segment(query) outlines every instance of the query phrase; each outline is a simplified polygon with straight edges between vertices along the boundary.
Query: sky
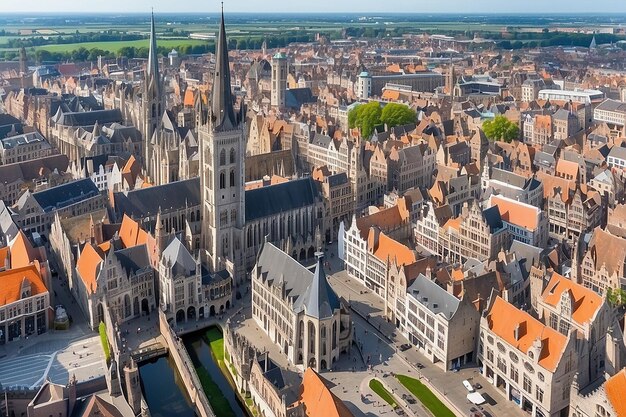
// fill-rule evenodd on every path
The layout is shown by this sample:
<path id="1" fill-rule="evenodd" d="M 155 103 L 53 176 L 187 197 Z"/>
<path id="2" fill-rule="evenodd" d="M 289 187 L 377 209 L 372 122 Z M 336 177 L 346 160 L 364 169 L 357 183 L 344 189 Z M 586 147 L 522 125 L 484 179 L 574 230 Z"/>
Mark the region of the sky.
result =
<path id="1" fill-rule="evenodd" d="M 622 0 L 451 0 L 393 0 L 387 1 L 373 0 L 224 0 L 225 13 L 232 12 L 343 12 L 366 13 L 391 12 L 424 13 L 578 13 L 584 12 L 607 13 L 626 13 L 626 1 Z M 164 12 L 196 12 L 211 13 L 219 11 L 219 1 L 214 0 L 43 0 L 0 0 L 0 12 L 102 12 L 147 12 L 154 6 L 155 13 Z"/>

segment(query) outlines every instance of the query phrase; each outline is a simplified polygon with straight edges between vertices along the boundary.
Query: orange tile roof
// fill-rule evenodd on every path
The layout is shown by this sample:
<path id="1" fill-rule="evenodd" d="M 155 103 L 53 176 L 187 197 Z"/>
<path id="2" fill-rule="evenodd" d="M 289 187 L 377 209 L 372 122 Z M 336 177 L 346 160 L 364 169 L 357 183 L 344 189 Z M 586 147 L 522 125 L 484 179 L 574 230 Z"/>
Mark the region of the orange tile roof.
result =
<path id="1" fill-rule="evenodd" d="M 567 337 L 537 320 L 527 313 L 520 310 L 511 304 L 503 300 L 501 297 L 497 296 L 487 316 L 488 325 L 490 330 L 503 339 L 510 345 L 514 347 L 526 355 L 531 348 L 536 340 L 541 340 L 541 349 L 538 361 L 539 365 L 549 371 L 554 372 L 558 366 L 567 342 Z M 520 329 L 518 339 L 515 338 L 514 330 L 518 325 Z"/>
<path id="2" fill-rule="evenodd" d="M 384 100 L 395 101 L 399 100 L 400 96 L 400 92 L 396 90 L 385 90 L 382 95 L 381 98 Z"/>
<path id="3" fill-rule="evenodd" d="M 491 197 L 491 206 L 497 206 L 503 220 L 511 224 L 533 231 L 538 227 L 537 217 L 538 211 L 536 207 L 503 197 L 495 195 Z"/>
<path id="4" fill-rule="evenodd" d="M 30 265 L 25 267 L 12 269 L 6 271 L 0 272 L 0 306 L 2 306 L 13 303 L 21 299 L 21 295 L 23 284 L 27 281 L 30 285 L 31 296 L 41 294 L 48 291 L 42 279 L 37 265 Z"/>
<path id="5" fill-rule="evenodd" d="M 22 230 L 20 229 L 14 240 L 10 244 L 11 268 L 18 268 L 26 266 L 38 259 L 38 254 Z"/>
<path id="6" fill-rule="evenodd" d="M 366 239 L 369 234 L 369 230 L 373 225 L 383 230 L 390 230 L 399 227 L 409 219 L 409 213 L 404 203 L 404 205 L 400 203 L 401 198 L 395 206 L 385 209 L 379 211 L 370 215 L 362 217 L 356 220 L 356 224 L 360 232 L 362 238 Z"/>
<path id="7" fill-rule="evenodd" d="M 98 265 L 103 261 L 103 257 L 101 255 L 91 244 L 87 244 L 84 248 L 78 260 L 76 267 L 80 277 L 83 281 L 87 290 L 87 293 L 91 294 L 95 292 L 97 288 L 97 281 L 96 281 L 98 269 Z"/>
<path id="8" fill-rule="evenodd" d="M 397 64 L 389 64 L 391 65 L 387 66 L 386 71 L 391 72 L 399 73 L 401 70 L 400 66 Z"/>
<path id="9" fill-rule="evenodd" d="M 0 248 L 0 268 L 5 268 L 6 264 L 6 259 L 9 254 L 9 247 L 2 247 L 4 248 Z"/>
<path id="10" fill-rule="evenodd" d="M 311 368 L 307 368 L 304 373 L 301 388 L 300 396 L 295 405 L 299 404 L 303 406 L 305 416 L 310 417 L 353 417 L 353 415 L 344 403 L 334 394 L 330 390 L 328 382 Z"/>
<path id="11" fill-rule="evenodd" d="M 408 265 L 416 262 L 416 257 L 414 252 L 405 245 L 387 236 L 383 232 L 379 232 L 377 246 L 374 244 L 376 231 L 371 228 L 368 238 L 368 249 L 372 250 L 374 255 L 383 262 L 394 261 L 398 265 Z"/>
<path id="12" fill-rule="evenodd" d="M 576 162 L 570 161 L 560 158 L 556 165 L 555 171 L 558 175 L 571 180 L 576 180 L 578 176 L 579 166 Z"/>
<path id="13" fill-rule="evenodd" d="M 125 248 L 128 248 L 147 243 L 148 238 L 148 234 L 144 230 L 140 228 L 138 223 L 126 215 L 124 215 L 121 226 L 119 232 L 119 236 Z"/>
<path id="14" fill-rule="evenodd" d="M 184 106 L 189 107 L 193 107 L 195 103 L 195 98 L 194 91 L 196 91 L 192 88 L 188 88 L 185 92 L 184 99 Z"/>
<path id="15" fill-rule="evenodd" d="M 550 115 L 537 115 L 535 118 L 535 128 L 551 129 L 552 122 L 551 117 Z"/>
<path id="16" fill-rule="evenodd" d="M 451 277 L 453 281 L 463 281 L 464 279 L 464 275 L 463 271 L 461 267 L 460 267 L 452 270 L 452 272 Z"/>
<path id="17" fill-rule="evenodd" d="M 459 216 L 455 218 L 451 218 L 445 223 L 443 227 L 444 229 L 451 228 L 456 230 L 460 230 L 460 226 L 462 222 L 463 218 Z"/>
<path id="18" fill-rule="evenodd" d="M 617 417 L 626 417 L 626 402 L 624 399 L 626 396 L 626 367 L 605 382 L 605 387 L 606 395 L 613 408 L 617 414 Z"/>
<path id="19" fill-rule="evenodd" d="M 542 295 L 545 302 L 550 305 L 556 307 L 560 302 L 563 292 L 568 291 L 573 301 L 573 308 L 572 317 L 577 323 L 582 324 L 588 323 L 592 321 L 603 302 L 602 298 L 595 292 L 562 276 L 554 271 L 549 282 Z"/>

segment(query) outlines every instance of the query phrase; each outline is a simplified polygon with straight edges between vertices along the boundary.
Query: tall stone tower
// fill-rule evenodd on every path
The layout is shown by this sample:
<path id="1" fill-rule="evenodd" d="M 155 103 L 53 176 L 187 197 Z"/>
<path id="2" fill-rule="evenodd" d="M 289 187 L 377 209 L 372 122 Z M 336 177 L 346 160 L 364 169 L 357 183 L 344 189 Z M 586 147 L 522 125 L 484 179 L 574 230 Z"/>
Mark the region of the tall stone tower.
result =
<path id="1" fill-rule="evenodd" d="M 202 248 L 209 267 L 213 272 L 226 269 L 232 274 L 235 282 L 240 283 L 245 277 L 242 236 L 245 219 L 244 164 L 245 152 L 245 122 L 243 101 L 239 113 L 235 114 L 233 97 L 231 89 L 231 80 L 223 11 L 216 47 L 214 76 L 211 97 L 206 116 L 198 119 L 204 122 L 197 128 L 200 147 L 200 175 L 202 198 Z"/>
<path id="2" fill-rule="evenodd" d="M 288 66 L 287 58 L 284 54 L 279 52 L 272 57 L 271 64 L 272 69 L 271 90 L 271 106 L 275 108 L 282 109 L 285 107 L 285 98 L 287 86 Z"/>
<path id="3" fill-rule="evenodd" d="M 162 80 L 158 65 L 154 15 L 152 12 L 151 19 L 151 25 L 149 55 L 145 72 L 144 89 L 142 97 L 143 121 L 141 128 L 142 130 L 144 145 L 144 166 L 148 169 L 152 155 L 153 147 L 151 143 L 153 134 L 157 129 L 164 111 L 164 101 Z M 148 171 L 149 177 L 155 174 Z"/>

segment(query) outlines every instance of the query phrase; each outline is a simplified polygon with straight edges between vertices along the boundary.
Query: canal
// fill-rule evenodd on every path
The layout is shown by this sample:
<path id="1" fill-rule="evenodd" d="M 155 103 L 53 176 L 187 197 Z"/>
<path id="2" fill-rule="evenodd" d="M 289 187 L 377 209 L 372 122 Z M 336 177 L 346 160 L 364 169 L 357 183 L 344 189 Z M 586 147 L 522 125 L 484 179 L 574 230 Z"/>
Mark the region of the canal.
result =
<path id="1" fill-rule="evenodd" d="M 198 332 L 187 335 L 183 338 L 185 345 L 199 376 L 212 407 L 217 417 L 248 417 L 245 406 L 241 404 L 233 387 L 221 371 L 212 352 L 210 343 L 208 338 L 210 334 L 217 352 L 223 351 L 223 339 L 216 339 L 222 334 L 219 329 L 212 327 L 206 331 Z M 223 359 L 221 352 L 218 359 Z"/>
<path id="2" fill-rule="evenodd" d="M 195 408 L 187 396 L 186 389 L 180 380 L 180 376 L 176 370 L 176 365 L 168 356 L 164 356 L 152 361 L 146 362 L 140 365 L 139 370 L 143 395 L 148 405 L 152 417 L 196 417 Z"/>

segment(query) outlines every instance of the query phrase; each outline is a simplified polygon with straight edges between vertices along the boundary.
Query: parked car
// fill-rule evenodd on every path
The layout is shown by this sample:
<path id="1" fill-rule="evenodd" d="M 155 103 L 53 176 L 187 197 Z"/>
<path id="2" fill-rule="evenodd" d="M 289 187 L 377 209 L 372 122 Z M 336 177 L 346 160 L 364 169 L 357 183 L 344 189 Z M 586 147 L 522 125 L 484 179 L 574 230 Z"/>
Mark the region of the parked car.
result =
<path id="1" fill-rule="evenodd" d="M 411 347 L 411 345 L 409 344 L 403 344 L 400 346 L 400 350 L 404 352 L 405 351 L 410 349 Z"/>
<path id="2" fill-rule="evenodd" d="M 462 383 L 467 390 L 467 391 L 471 393 L 474 392 L 474 388 L 468 380 L 463 380 Z"/>
<path id="3" fill-rule="evenodd" d="M 476 389 L 482 389 L 482 385 L 479 383 L 475 383 L 474 386 Z"/>
<path id="4" fill-rule="evenodd" d="M 419 361 L 416 365 L 418 369 L 423 369 L 424 367 L 425 366 L 421 363 Z"/>

